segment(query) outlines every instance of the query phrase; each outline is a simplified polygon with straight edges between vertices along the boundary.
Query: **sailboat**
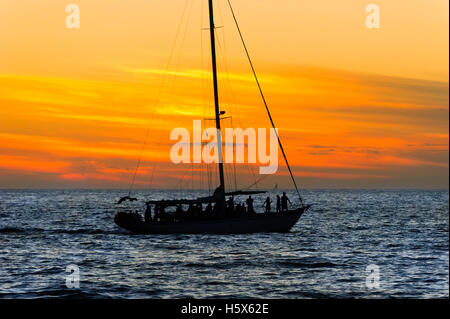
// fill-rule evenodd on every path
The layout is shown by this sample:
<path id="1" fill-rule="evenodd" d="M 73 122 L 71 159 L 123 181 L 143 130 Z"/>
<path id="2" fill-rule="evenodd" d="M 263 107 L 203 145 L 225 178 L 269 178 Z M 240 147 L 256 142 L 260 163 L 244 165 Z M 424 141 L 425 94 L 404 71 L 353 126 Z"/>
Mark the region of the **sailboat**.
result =
<path id="1" fill-rule="evenodd" d="M 139 213 L 126 211 L 119 211 L 114 218 L 116 224 L 123 229 L 136 234 L 236 234 L 270 232 L 289 232 L 299 219 L 311 206 L 305 204 L 300 194 L 291 169 L 264 96 L 230 1 L 228 1 L 235 22 L 269 118 L 277 137 L 279 146 L 284 158 L 299 199 L 298 207 L 289 209 L 285 205 L 282 211 L 273 212 L 266 209 L 266 213 L 257 213 L 253 208 L 251 195 L 265 193 L 261 191 L 241 191 L 227 192 L 225 188 L 225 181 L 223 161 L 219 158 L 218 167 L 220 185 L 216 189 L 213 195 L 196 199 L 158 200 L 147 201 L 144 219 Z M 213 0 L 208 0 L 209 6 L 209 24 L 211 48 L 212 68 L 214 95 L 215 121 L 217 132 L 221 131 L 221 114 L 219 102 L 218 81 L 216 59 L 216 45 Z M 247 200 L 248 208 L 234 206 L 233 197 L 250 196 Z M 220 158 L 222 152 L 222 142 L 219 133 L 217 140 L 218 153 Z M 119 203 L 126 201 L 136 201 L 137 199 L 130 196 L 120 198 Z M 178 211 L 174 214 L 165 213 L 165 208 L 176 207 Z M 189 208 L 185 213 L 181 207 L 188 204 Z M 207 204 L 207 208 L 203 212 L 203 205 Z M 153 206 L 155 212 L 153 217 L 151 211 Z"/>

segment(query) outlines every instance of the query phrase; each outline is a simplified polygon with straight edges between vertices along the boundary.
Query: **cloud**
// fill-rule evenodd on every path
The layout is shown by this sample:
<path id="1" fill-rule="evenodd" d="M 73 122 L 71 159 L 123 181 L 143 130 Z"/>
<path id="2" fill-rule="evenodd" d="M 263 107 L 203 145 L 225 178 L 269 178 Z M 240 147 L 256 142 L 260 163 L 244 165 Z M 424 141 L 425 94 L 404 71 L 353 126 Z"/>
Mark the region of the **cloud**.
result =
<path id="1" fill-rule="evenodd" d="M 37 76 L 0 76 L 0 102 L 4 107 L 0 109 L 1 129 L 0 187 L 36 183 L 41 178 L 43 184 L 126 187 L 139 159 L 147 127 L 149 131 L 136 184 L 146 186 L 153 175 L 153 183 L 161 188 L 187 183 L 193 177 L 196 183 L 205 183 L 205 168 L 197 167 L 174 166 L 169 159 L 170 142 L 169 135 L 171 129 L 177 127 L 192 128 L 192 119 L 200 119 L 213 113 L 211 101 L 205 103 L 196 87 L 196 77 L 204 75 L 188 70 L 170 76 L 185 78 L 180 88 L 165 92 L 157 104 L 156 79 L 162 75 L 158 70 L 119 72 L 121 78 L 107 81 L 82 80 Z M 268 87 L 267 97 L 288 156 L 300 179 L 317 186 L 319 182 L 325 185 L 357 186 L 392 185 L 402 182 L 409 186 L 438 187 L 447 185 L 448 173 L 448 83 L 319 69 L 294 67 L 287 71 L 277 67 L 263 75 L 263 87 Z M 247 84 L 234 86 L 235 103 L 227 90 L 221 90 L 221 106 L 233 119 L 234 126 L 251 127 L 270 126 L 255 87 Z M 253 174 L 238 165 L 237 170 L 243 185 L 252 183 Z M 282 168 L 279 176 L 285 185 L 290 185 Z M 434 179 L 424 177 L 422 184 L 416 176 L 427 176 L 427 171 Z"/>

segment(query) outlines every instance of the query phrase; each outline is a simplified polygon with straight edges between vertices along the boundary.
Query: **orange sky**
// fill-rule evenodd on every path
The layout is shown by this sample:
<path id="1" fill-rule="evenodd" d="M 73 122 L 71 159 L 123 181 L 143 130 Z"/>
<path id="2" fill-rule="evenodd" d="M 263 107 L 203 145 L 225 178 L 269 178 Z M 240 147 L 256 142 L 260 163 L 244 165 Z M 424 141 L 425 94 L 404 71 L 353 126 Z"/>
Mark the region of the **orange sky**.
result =
<path id="1" fill-rule="evenodd" d="M 202 119 L 213 115 L 208 32 L 206 0 L 140 1 L 73 0 L 2 0 L 0 6 L 0 188 L 55 188 L 128 187 L 141 152 L 143 140 L 147 141 L 136 183 L 136 187 L 207 188 L 217 183 L 215 167 L 175 165 L 170 162 L 170 131 L 177 127 L 191 128 L 193 119 Z M 324 0 L 320 1 L 274 0 L 232 0 L 233 4 L 277 126 L 300 187 L 411 188 L 448 188 L 449 164 L 448 0 L 343 1 Z M 215 0 L 217 31 L 221 107 L 234 118 L 223 126 L 270 127 L 225 0 Z M 66 29 L 65 5 L 77 2 L 81 11 L 81 29 Z M 245 187 L 259 179 L 257 167 L 237 165 L 238 187 Z M 381 10 L 381 29 L 368 29 L 365 25 L 367 3 L 377 3 Z M 279 174 L 261 179 L 258 187 L 290 187 L 285 168 L 281 168 Z M 227 187 L 234 188 L 233 168 L 226 166 Z"/>

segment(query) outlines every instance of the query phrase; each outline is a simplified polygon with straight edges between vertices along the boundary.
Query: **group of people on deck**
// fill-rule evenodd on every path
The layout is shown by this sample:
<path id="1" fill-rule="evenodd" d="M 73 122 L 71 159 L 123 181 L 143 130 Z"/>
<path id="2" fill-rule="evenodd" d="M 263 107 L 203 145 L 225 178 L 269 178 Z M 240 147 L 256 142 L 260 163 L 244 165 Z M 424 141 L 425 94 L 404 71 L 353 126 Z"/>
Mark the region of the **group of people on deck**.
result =
<path id="1" fill-rule="evenodd" d="M 227 202 L 227 210 L 231 212 L 237 212 L 238 215 L 242 215 L 247 213 L 251 214 L 255 213 L 253 204 L 254 200 L 250 195 L 246 201 L 246 205 L 240 204 L 234 205 L 234 198 L 231 196 Z M 287 211 L 288 209 L 288 202 L 292 204 L 284 191 L 283 194 L 280 198 L 280 195 L 277 195 L 276 208 L 276 213 Z M 272 201 L 270 197 L 267 197 L 264 203 L 265 213 L 269 213 L 272 211 L 271 208 Z"/>
<path id="2" fill-rule="evenodd" d="M 276 213 L 288 211 L 288 201 L 291 205 L 292 203 L 287 196 L 285 192 L 282 193 L 284 194 L 280 197 L 281 196 L 277 195 L 276 206 Z M 269 213 L 271 212 L 271 208 L 272 200 L 269 198 L 271 197 L 267 197 L 265 201 L 265 213 Z"/>
<path id="3" fill-rule="evenodd" d="M 250 196 L 246 199 L 245 204 L 238 203 L 235 205 L 233 195 L 226 202 L 224 210 L 220 208 L 219 204 L 208 203 L 205 210 L 203 210 L 203 205 L 199 202 L 195 204 L 191 203 L 186 211 L 182 209 L 182 205 L 178 205 L 174 214 L 170 214 L 165 211 L 165 206 L 160 204 L 155 205 L 153 217 L 152 214 L 152 208 L 148 202 L 144 217 L 146 223 L 154 222 L 169 222 L 192 219 L 209 219 L 223 216 L 224 212 L 228 216 L 236 216 L 251 215 L 256 213 L 253 206 L 254 199 Z M 288 211 L 288 202 L 292 204 L 284 191 L 282 196 L 277 195 L 276 204 L 276 213 Z M 270 197 L 267 197 L 264 204 L 266 214 L 272 212 L 271 207 L 272 201 Z"/>

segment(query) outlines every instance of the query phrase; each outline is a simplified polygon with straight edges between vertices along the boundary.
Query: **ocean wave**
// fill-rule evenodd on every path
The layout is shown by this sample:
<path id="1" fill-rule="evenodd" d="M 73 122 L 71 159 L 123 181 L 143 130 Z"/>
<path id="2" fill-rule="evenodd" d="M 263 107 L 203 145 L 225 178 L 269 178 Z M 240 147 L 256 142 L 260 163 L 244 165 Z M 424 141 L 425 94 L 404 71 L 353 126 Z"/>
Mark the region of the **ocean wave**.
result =
<path id="1" fill-rule="evenodd" d="M 279 261 L 278 264 L 285 267 L 298 268 L 330 268 L 337 267 L 338 265 L 334 263 L 324 260 L 318 260 L 316 261 L 304 258 L 302 259 L 288 259 Z"/>
<path id="2" fill-rule="evenodd" d="M 20 228 L 12 227 L 2 227 L 4 228 L 0 228 L 0 233 L 20 233 L 24 232 L 24 230 Z"/>
<path id="3" fill-rule="evenodd" d="M 61 289 L 45 289 L 38 291 L 34 292 L 14 293 L 0 293 L 0 298 L 15 299 L 17 298 L 22 299 L 54 299 L 88 299 L 92 298 L 105 299 L 110 298 L 108 295 L 99 293 L 89 292 L 84 291 L 77 289 L 59 288 Z"/>
<path id="4" fill-rule="evenodd" d="M 7 226 L 0 228 L 0 234 L 17 233 L 29 234 L 34 233 L 42 233 L 65 234 L 86 234 L 91 235 L 104 234 L 108 235 L 115 234 L 125 234 L 119 230 L 112 230 L 92 229 L 84 228 L 69 230 L 71 229 L 52 229 L 30 228 L 24 228 Z"/>

